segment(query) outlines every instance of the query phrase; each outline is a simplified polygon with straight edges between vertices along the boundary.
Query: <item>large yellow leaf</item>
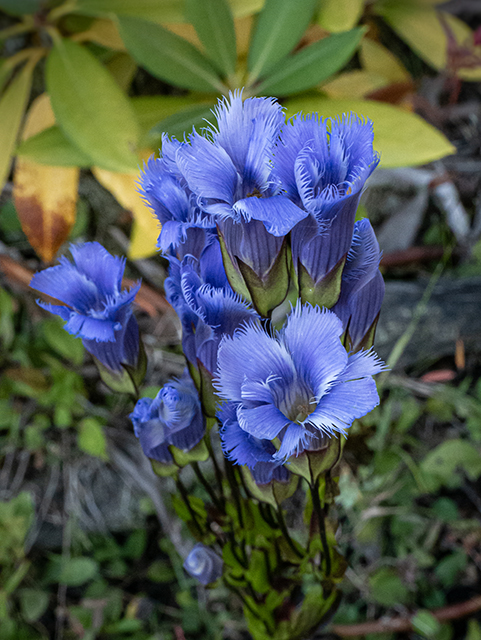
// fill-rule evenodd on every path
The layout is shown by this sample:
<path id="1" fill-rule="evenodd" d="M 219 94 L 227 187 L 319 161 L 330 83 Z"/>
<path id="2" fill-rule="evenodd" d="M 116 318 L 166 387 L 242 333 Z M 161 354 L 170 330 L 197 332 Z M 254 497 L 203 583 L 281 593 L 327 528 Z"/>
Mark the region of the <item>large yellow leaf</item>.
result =
<path id="1" fill-rule="evenodd" d="M 131 212 L 134 218 L 130 244 L 128 254 L 131 259 L 139 259 L 148 257 L 156 253 L 157 249 L 156 245 L 160 229 L 160 223 L 143 201 L 138 191 L 138 173 L 121 174 L 108 171 L 94 167 L 92 170 L 96 178 L 105 188 L 109 190 L 123 207 Z M 143 154 L 146 158 L 151 155 L 153 151 L 148 150 Z"/>
<path id="2" fill-rule="evenodd" d="M 385 167 L 393 167 L 425 164 L 451 154 L 455 153 L 456 149 L 440 132 L 423 120 L 420 116 L 400 109 L 394 106 L 379 102 L 366 100 L 333 100 L 310 95 L 302 98 L 297 98 L 285 101 L 284 105 L 287 109 L 287 115 L 291 116 L 300 111 L 304 113 L 317 112 L 322 116 L 333 117 L 346 113 L 353 112 L 371 119 L 374 126 L 374 148 L 381 153 L 381 165 Z"/>
<path id="3" fill-rule="evenodd" d="M 389 81 L 384 77 L 375 73 L 360 69 L 344 72 L 328 82 L 321 85 L 322 91 L 326 93 L 330 98 L 361 98 L 374 91 L 389 84 Z"/>
<path id="4" fill-rule="evenodd" d="M 75 221 L 79 173 L 79 168 L 54 167 L 40 164 L 24 158 L 18 158 L 14 175 L 14 197 L 16 209 L 23 229 L 31 245 L 45 262 L 52 260 L 62 243 L 66 240 Z M 56 123 L 48 96 L 43 94 L 35 100 L 30 109 L 22 137 L 24 139 L 34 135 Z"/>
<path id="5" fill-rule="evenodd" d="M 381 15 L 396 33 L 422 58 L 436 69 L 445 69 L 447 65 L 447 57 L 448 39 L 446 30 L 441 21 L 443 19 L 452 32 L 458 44 L 465 47 L 472 47 L 473 53 L 481 57 L 481 47 L 473 47 L 473 37 L 473 33 L 466 23 L 446 12 L 440 11 L 426 4 L 409 1 L 388 0 L 387 2 L 377 3 L 374 7 L 376 12 Z M 462 68 L 457 71 L 460 78 L 472 81 L 481 81 L 481 67 L 476 68 Z"/>
<path id="6" fill-rule="evenodd" d="M 363 68 L 368 72 L 382 77 L 391 82 L 407 82 L 410 78 L 409 73 L 399 61 L 389 50 L 379 43 L 368 38 L 364 38 L 361 43 L 359 53 Z"/>
<path id="7" fill-rule="evenodd" d="M 364 7 L 364 0 L 321 0 L 318 18 L 318 22 L 322 28 L 332 33 L 337 33 L 350 30 L 357 25 L 358 21 L 362 14 Z"/>
<path id="8" fill-rule="evenodd" d="M 104 47 L 119 51 L 126 51 L 125 46 L 121 38 L 116 24 L 111 19 L 98 19 L 93 21 L 88 29 L 79 33 L 72 37 L 72 40 L 79 42 L 89 41 L 94 42 Z"/>

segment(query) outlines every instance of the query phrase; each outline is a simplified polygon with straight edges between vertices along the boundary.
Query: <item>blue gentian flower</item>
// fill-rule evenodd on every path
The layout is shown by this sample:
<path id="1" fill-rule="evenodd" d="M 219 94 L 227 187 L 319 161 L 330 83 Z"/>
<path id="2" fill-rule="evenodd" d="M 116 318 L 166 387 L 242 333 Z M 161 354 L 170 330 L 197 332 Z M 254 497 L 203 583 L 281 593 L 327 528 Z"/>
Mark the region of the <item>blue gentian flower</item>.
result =
<path id="1" fill-rule="evenodd" d="M 165 463 L 171 463 L 173 459 L 168 447 L 172 445 L 184 451 L 189 451 L 203 438 L 205 431 L 205 423 L 200 404 L 197 391 L 187 371 L 179 380 L 174 379 L 160 390 L 155 399 L 143 398 L 138 401 L 129 417 L 132 421 L 135 434 L 139 440 L 145 455 L 150 458 Z"/>
<path id="2" fill-rule="evenodd" d="M 342 264 L 350 247 L 356 211 L 363 186 L 379 162 L 379 155 L 373 151 L 373 134 L 372 123 L 361 119 L 353 114 L 326 122 L 316 114 L 304 116 L 298 114 L 285 125 L 274 153 L 276 178 L 289 198 L 310 214 L 295 226 L 291 234 L 293 263 L 297 271 L 304 268 L 314 284 L 318 284 L 337 266 Z"/>
<path id="3" fill-rule="evenodd" d="M 37 301 L 41 307 L 59 316 L 66 321 L 65 330 L 71 334 L 81 338 L 86 349 L 104 365 L 115 372 L 122 372 L 122 365 L 136 366 L 139 352 L 139 332 L 137 323 L 132 313 L 132 303 L 140 287 L 140 282 L 129 290 L 121 290 L 121 284 L 125 266 L 125 258 L 111 255 L 103 246 L 96 242 L 87 243 L 69 246 L 75 264 L 62 255 L 60 264 L 37 273 L 32 278 L 30 286 L 35 289 L 64 303 L 64 305 L 58 305 Z"/>
<path id="4" fill-rule="evenodd" d="M 218 350 L 218 367 L 214 385 L 220 397 L 234 404 L 238 423 L 241 429 L 258 440 L 274 441 L 277 451 L 272 458 L 284 462 L 290 457 L 310 448 L 310 444 L 322 434 L 344 434 L 355 419 L 363 416 L 378 404 L 379 399 L 372 375 L 384 370 L 383 364 L 372 351 L 362 351 L 349 356 L 340 340 L 343 330 L 341 320 L 331 311 L 298 303 L 281 330 L 270 335 L 259 324 L 245 324 L 231 336 L 224 336 Z M 232 446 L 224 434 L 224 448 L 232 451 Z M 243 446 L 255 455 L 253 448 L 247 441 Z M 241 458 L 238 450 L 236 457 Z"/>
<path id="5" fill-rule="evenodd" d="M 383 278 L 379 270 L 379 265 L 382 254 L 373 229 L 368 219 L 363 219 L 355 223 L 351 247 L 349 251 L 342 275 L 340 298 L 332 310 L 343 321 L 343 328 L 348 334 L 348 341 L 352 350 L 357 350 L 362 346 L 366 346 L 366 342 L 372 342 L 374 329 L 381 307 L 384 296 L 385 287 Z"/>
<path id="6" fill-rule="evenodd" d="M 169 276 L 164 283 L 167 298 L 179 316 L 182 324 L 182 342 L 184 354 L 190 363 L 197 368 L 199 361 L 212 376 L 217 367 L 217 348 L 223 335 L 231 335 L 239 325 L 248 320 L 254 320 L 258 317 L 256 313 L 238 294 L 234 293 L 227 280 L 221 260 L 218 240 L 208 245 L 198 260 L 192 256 L 187 256 L 181 261 L 174 259 L 170 260 Z"/>
<path id="7" fill-rule="evenodd" d="M 223 559 L 208 547 L 201 543 L 197 543 L 188 555 L 183 565 L 186 572 L 191 576 L 197 579 L 202 585 L 207 585 L 215 581 L 222 576 L 223 566 Z"/>
<path id="8" fill-rule="evenodd" d="M 196 197 L 189 189 L 185 181 L 179 173 L 175 164 L 175 151 L 181 145 L 176 140 L 170 140 L 164 135 L 163 142 L 163 157 L 157 158 L 151 157 L 145 166 L 139 182 L 140 193 L 159 221 L 161 226 L 158 242 L 158 247 L 162 252 L 167 253 L 174 251 L 185 242 L 190 230 L 195 229 L 195 238 L 202 237 L 201 229 L 212 229 L 216 227 L 212 218 L 197 206 Z"/>
<path id="9" fill-rule="evenodd" d="M 249 98 L 244 101 L 239 91 L 220 101 L 214 112 L 217 119 L 217 128 L 209 126 L 203 136 L 194 131 L 188 138 L 188 143 L 180 145 L 175 155 L 176 162 L 191 192 L 197 195 L 199 205 L 203 211 L 215 215 L 217 222 L 228 217 L 237 222 L 255 220 L 262 222 L 269 233 L 283 237 L 306 214 L 281 193 L 281 189 L 272 178 L 272 153 L 284 122 L 282 107 L 272 98 Z"/>

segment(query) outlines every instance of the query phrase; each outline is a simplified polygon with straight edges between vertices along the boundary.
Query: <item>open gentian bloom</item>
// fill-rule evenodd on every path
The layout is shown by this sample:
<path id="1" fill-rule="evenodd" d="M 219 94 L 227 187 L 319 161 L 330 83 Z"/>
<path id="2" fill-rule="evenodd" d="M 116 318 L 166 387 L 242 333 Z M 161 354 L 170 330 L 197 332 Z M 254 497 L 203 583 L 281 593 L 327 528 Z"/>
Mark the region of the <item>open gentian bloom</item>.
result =
<path id="1" fill-rule="evenodd" d="M 40 306 L 66 320 L 65 330 L 69 333 L 81 338 L 86 349 L 105 366 L 116 372 L 122 372 L 122 365 L 136 366 L 139 352 L 139 333 L 138 326 L 132 311 L 132 303 L 140 287 L 140 282 L 129 290 L 121 291 L 121 282 L 125 267 L 125 259 L 110 254 L 103 246 L 96 242 L 89 242 L 84 244 L 70 245 L 70 250 L 74 261 L 73 265 L 64 255 L 60 259 L 60 264 L 35 274 L 30 283 L 31 287 L 64 303 L 64 305 L 58 305 L 37 301 Z"/>
<path id="2" fill-rule="evenodd" d="M 384 365 L 372 351 L 362 351 L 349 356 L 340 340 L 343 330 L 341 320 L 331 311 L 298 303 L 288 318 L 282 330 L 271 336 L 259 325 L 247 324 L 238 329 L 232 337 L 224 337 L 218 349 L 218 367 L 215 384 L 219 396 L 234 404 L 238 424 L 242 430 L 259 440 L 274 441 L 277 451 L 273 456 L 274 460 L 285 461 L 290 457 L 310 448 L 310 442 L 321 434 L 345 434 L 354 419 L 362 417 L 378 404 L 379 399 L 372 375 L 384 370 Z M 234 448 L 224 434 L 224 446 L 228 451 Z M 252 445 L 247 441 L 242 446 L 252 452 Z"/>
<path id="3" fill-rule="evenodd" d="M 355 223 L 353 238 L 342 275 L 341 286 L 341 293 L 338 301 L 332 310 L 343 321 L 343 328 L 348 334 L 348 341 L 352 350 L 357 350 L 362 347 L 371 346 L 373 340 L 375 327 L 384 296 L 385 287 L 383 278 L 379 270 L 379 265 L 382 254 L 373 229 L 368 219 L 363 219 Z"/>
<path id="4" fill-rule="evenodd" d="M 307 289 L 318 287 L 338 267 L 338 278 L 351 243 L 356 210 L 364 184 L 379 162 L 379 155 L 373 151 L 373 130 L 371 121 L 366 122 L 353 114 L 330 121 L 330 131 L 326 122 L 314 114 L 303 117 L 300 113 L 287 123 L 274 152 L 276 176 L 289 198 L 310 214 L 295 226 L 291 234 L 293 262 L 300 278 L 301 297 L 305 299 L 301 271 L 308 275 Z M 337 286 L 327 306 L 332 306 L 339 294 Z M 313 299 L 309 301 L 325 306 L 327 301 Z"/>
<path id="5" fill-rule="evenodd" d="M 138 401 L 130 417 L 134 426 L 134 431 L 146 456 L 163 463 L 171 463 L 173 459 L 168 447 L 172 445 L 184 451 L 189 451 L 201 440 L 205 432 L 205 423 L 196 389 L 188 373 L 185 372 L 180 380 L 173 380 L 160 390 L 155 399 L 143 398 Z"/>
<path id="6" fill-rule="evenodd" d="M 199 205 L 203 211 L 214 215 L 217 221 L 228 218 L 238 222 L 257 220 L 263 223 L 267 231 L 276 236 L 285 236 L 296 223 L 307 215 L 281 193 L 281 189 L 272 179 L 272 153 L 284 122 L 282 107 L 272 98 L 248 98 L 243 102 L 241 92 L 236 92 L 220 102 L 215 110 L 218 126 L 206 129 L 206 135 L 194 133 L 189 136 L 188 143 L 180 145 L 175 155 L 176 162 L 191 192 L 197 195 Z"/>
<path id="7" fill-rule="evenodd" d="M 223 567 L 223 561 L 221 557 L 208 547 L 201 543 L 197 543 L 188 555 L 183 565 L 186 572 L 191 576 L 197 579 L 201 584 L 206 585 L 216 581 L 222 575 Z"/>

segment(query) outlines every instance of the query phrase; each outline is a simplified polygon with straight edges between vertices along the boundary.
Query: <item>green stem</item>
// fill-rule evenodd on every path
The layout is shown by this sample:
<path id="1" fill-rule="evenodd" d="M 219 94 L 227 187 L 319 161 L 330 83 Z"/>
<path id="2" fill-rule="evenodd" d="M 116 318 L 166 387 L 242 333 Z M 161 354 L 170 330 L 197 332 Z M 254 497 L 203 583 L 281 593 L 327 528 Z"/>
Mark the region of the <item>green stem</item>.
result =
<path id="1" fill-rule="evenodd" d="M 190 503 L 189 497 L 186 489 L 183 483 L 179 477 L 177 477 L 176 482 L 177 487 L 182 498 L 197 529 L 201 537 L 203 536 L 203 531 L 198 521 L 197 515 L 193 509 Z"/>
<path id="2" fill-rule="evenodd" d="M 285 521 L 281 506 L 279 504 L 277 508 L 277 513 L 279 526 L 287 543 L 294 553 L 301 559 L 304 557 L 303 555 L 296 546 L 293 541 L 288 531 Z"/>
<path id="3" fill-rule="evenodd" d="M 242 507 L 240 499 L 239 490 L 236 480 L 234 471 L 231 462 L 226 458 L 224 458 L 226 474 L 234 501 L 235 503 L 239 521 L 240 528 L 243 529 L 244 527 L 244 520 L 242 511 Z"/>
<path id="4" fill-rule="evenodd" d="M 215 475 L 223 507 L 222 511 L 225 511 L 225 499 L 223 485 L 223 478 L 221 470 L 219 466 L 213 450 L 212 443 L 210 439 L 210 433 L 205 438 L 206 445 L 208 449 L 210 457 L 212 461 Z"/>
<path id="5" fill-rule="evenodd" d="M 199 466 L 198 462 L 193 462 L 192 467 L 197 477 L 209 495 L 212 501 L 216 507 L 221 513 L 225 512 L 224 506 L 218 498 L 204 476 Z"/>
<path id="6" fill-rule="evenodd" d="M 326 533 L 324 514 L 320 501 L 319 494 L 319 479 L 317 479 L 314 485 L 310 484 L 310 488 L 314 512 L 315 512 L 318 523 L 320 536 L 323 549 L 323 560 L 325 563 L 325 573 L 326 577 L 329 577 L 331 573 L 331 559 L 329 546 Z"/>
<path id="7" fill-rule="evenodd" d="M 10 37 L 26 33 L 35 29 L 33 18 L 31 16 L 27 16 L 23 22 L 17 23 L 10 26 L 0 31 L 0 42 Z"/>

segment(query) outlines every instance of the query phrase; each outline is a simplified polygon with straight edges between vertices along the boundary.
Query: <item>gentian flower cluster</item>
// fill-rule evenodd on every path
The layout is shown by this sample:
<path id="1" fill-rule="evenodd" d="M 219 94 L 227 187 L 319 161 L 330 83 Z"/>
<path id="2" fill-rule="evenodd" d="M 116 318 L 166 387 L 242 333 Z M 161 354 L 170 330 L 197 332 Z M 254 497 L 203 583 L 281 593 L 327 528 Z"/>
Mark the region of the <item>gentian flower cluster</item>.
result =
<path id="1" fill-rule="evenodd" d="M 158 244 L 171 264 L 165 285 L 166 295 L 181 319 L 183 350 L 195 379 L 199 370 L 203 375 L 201 399 L 206 413 L 205 374 L 211 380 L 224 453 L 235 463 L 248 466 L 258 484 L 289 480 L 288 458 L 325 447 L 326 437 L 344 434 L 353 421 L 376 406 L 378 397 L 372 376 L 382 370 L 382 364 L 370 349 L 385 287 L 379 269 L 381 254 L 369 220 L 355 221 L 355 213 L 364 184 L 380 160 L 374 150 L 372 125 L 353 114 L 329 121 L 316 116 L 299 114 L 285 123 L 281 107 L 274 99 L 250 98 L 244 101 L 238 92 L 220 102 L 214 113 L 217 123 L 181 142 L 163 136 L 161 158 L 149 161 L 140 180 L 140 192 L 162 225 Z M 295 290 L 298 300 L 280 331 L 273 332 L 267 325 L 272 313 Z"/>
<path id="2" fill-rule="evenodd" d="M 272 585 L 302 584 L 302 575 L 285 576 L 283 567 L 306 566 L 303 558 L 314 564 L 313 576 L 325 570 L 322 603 L 335 594 L 326 587 L 337 558 L 331 548 L 320 503 L 319 478 L 337 462 L 342 440 L 355 419 L 362 417 L 380 402 L 373 377 L 386 368 L 371 348 L 384 293 L 384 284 L 379 268 L 381 252 L 369 220 L 354 221 L 360 195 L 379 158 L 373 148 L 372 124 L 352 114 L 331 120 L 299 114 L 285 122 L 282 107 L 272 98 L 246 98 L 237 92 L 220 101 L 214 113 L 216 122 L 180 141 L 163 136 L 161 156 L 148 160 L 138 184 L 143 198 L 161 224 L 158 246 L 170 267 L 165 283 L 165 295 L 179 317 L 187 368 L 180 379 L 170 380 L 154 398 L 139 399 L 130 415 L 139 444 L 157 472 L 174 475 L 185 508 L 179 511 L 199 541 L 187 557 L 183 567 L 204 585 L 214 581 L 223 574 L 223 559 L 208 544 L 222 550 L 225 563 L 235 570 L 230 585 L 246 592 L 252 607 L 257 606 L 251 592 L 255 580 L 259 604 Z M 61 257 L 60 264 L 35 275 L 31 286 L 65 303 L 40 305 L 66 320 L 65 330 L 80 337 L 97 360 L 114 373 L 139 365 L 139 335 L 131 306 L 140 285 L 127 292 L 120 290 L 125 261 L 111 255 L 97 243 L 71 246 L 74 264 Z M 298 475 L 304 475 L 310 486 L 314 516 L 306 550 L 290 538 L 279 504 L 295 487 Z M 212 502 L 207 510 L 197 496 L 191 498 L 180 477 L 182 465 L 190 463 Z M 247 532 L 248 520 L 270 523 L 274 513 L 278 519 L 271 542 L 277 553 L 269 554 L 266 530 Z M 212 425 L 217 419 L 226 472 L 224 477 L 211 446 Z M 199 464 L 212 456 L 218 493 L 203 475 Z M 251 496 L 274 507 L 271 514 L 240 504 Z M 255 572 L 266 556 L 270 559 L 264 576 L 277 575 L 269 587 Z M 230 463 L 244 467 L 240 475 Z M 279 602 L 284 603 L 287 591 L 281 592 Z M 266 608 L 255 620 L 264 620 Z M 283 562 L 274 567 L 280 552 Z M 301 562 L 292 563 L 293 553 Z M 281 533 L 285 544 L 277 544 Z"/>
<path id="3" fill-rule="evenodd" d="M 103 246 L 95 241 L 77 245 L 73 244 L 69 247 L 74 261 L 73 265 L 64 255 L 60 259 L 60 264 L 35 274 L 30 283 L 30 287 L 64 303 L 59 305 L 38 301 L 39 305 L 66 321 L 65 329 L 68 333 L 81 338 L 86 349 L 103 365 L 115 373 L 122 372 L 124 365 L 136 368 L 139 355 L 139 331 L 137 322 L 132 312 L 132 304 L 140 287 L 140 282 L 129 290 L 120 290 L 125 266 L 125 258 L 111 255 Z"/>

